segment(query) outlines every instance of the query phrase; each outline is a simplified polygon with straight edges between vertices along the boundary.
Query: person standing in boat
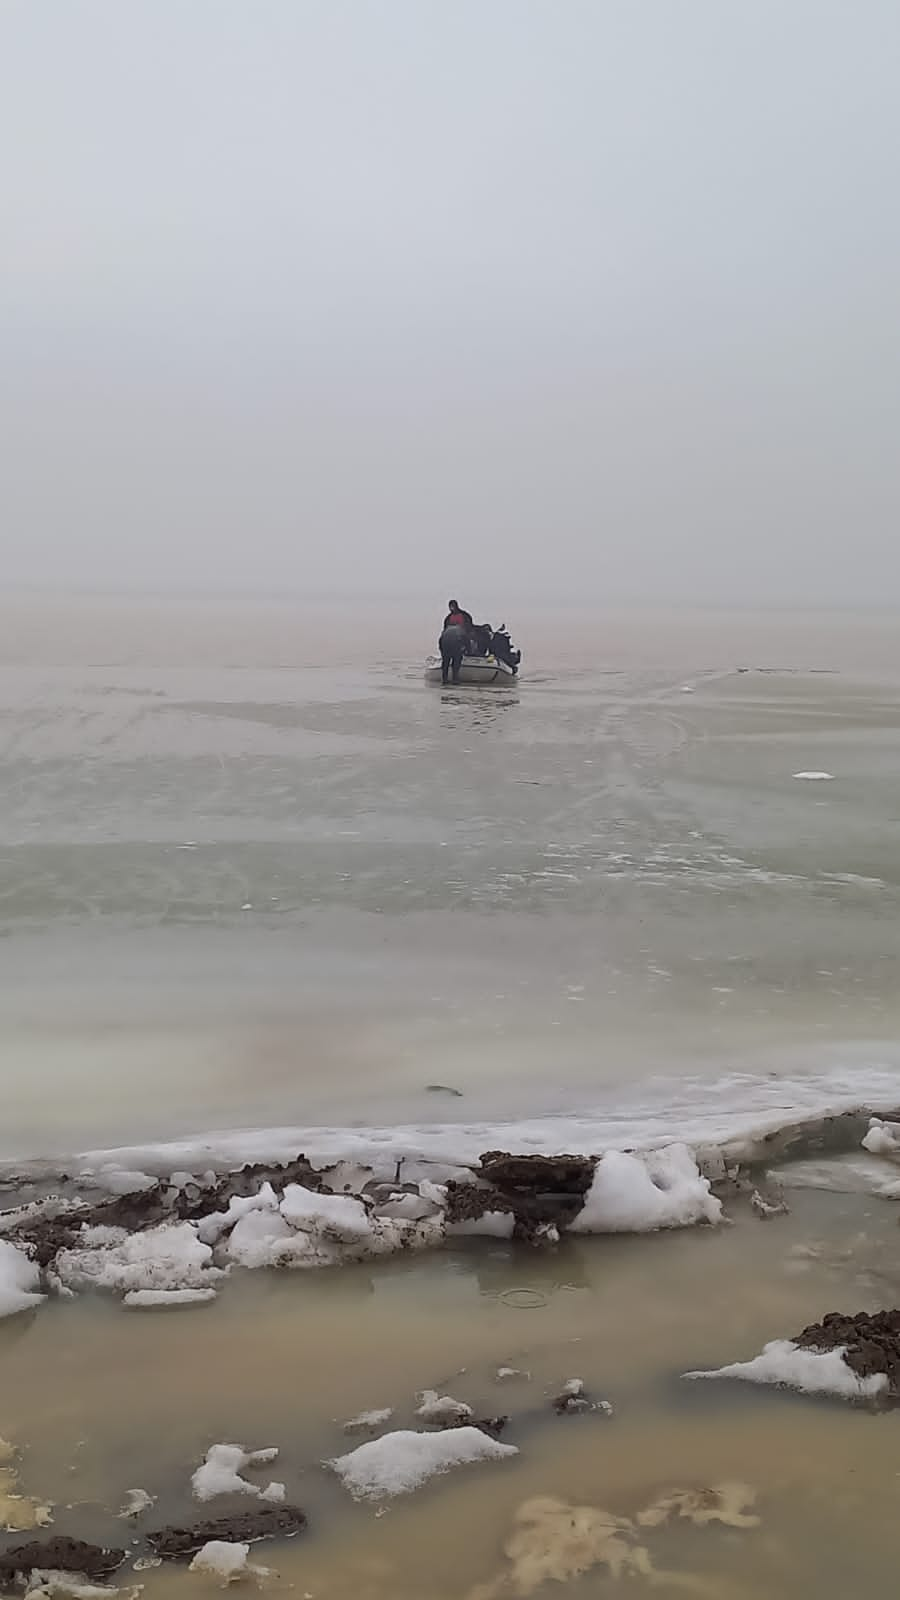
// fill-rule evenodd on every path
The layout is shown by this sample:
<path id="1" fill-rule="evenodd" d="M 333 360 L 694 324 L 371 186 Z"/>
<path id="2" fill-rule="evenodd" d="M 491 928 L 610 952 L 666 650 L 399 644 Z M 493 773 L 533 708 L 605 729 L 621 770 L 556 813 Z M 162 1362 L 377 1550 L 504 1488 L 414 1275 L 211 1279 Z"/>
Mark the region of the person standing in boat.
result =
<path id="1" fill-rule="evenodd" d="M 461 608 L 457 600 L 450 600 L 439 641 L 442 670 L 442 683 L 447 684 L 452 673 L 453 684 L 459 683 L 460 668 L 463 657 L 467 650 L 473 625 L 471 614 Z"/>

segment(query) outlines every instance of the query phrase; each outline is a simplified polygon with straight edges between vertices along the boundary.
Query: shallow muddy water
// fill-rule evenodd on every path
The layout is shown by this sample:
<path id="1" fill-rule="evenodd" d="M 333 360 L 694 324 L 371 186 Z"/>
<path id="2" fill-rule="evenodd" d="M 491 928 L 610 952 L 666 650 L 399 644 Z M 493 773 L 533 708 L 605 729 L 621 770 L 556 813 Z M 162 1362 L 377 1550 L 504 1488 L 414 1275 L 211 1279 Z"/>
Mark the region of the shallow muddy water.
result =
<path id="1" fill-rule="evenodd" d="M 573 1596 L 631 1591 L 745 1598 L 875 1593 L 895 1567 L 900 1416 L 737 1385 L 687 1383 L 680 1373 L 753 1355 L 771 1338 L 789 1336 L 830 1309 L 857 1310 L 896 1302 L 900 1271 L 896 1207 L 882 1200 L 800 1191 L 791 1196 L 792 1213 L 763 1223 L 737 1204 L 734 1226 L 634 1238 L 587 1238 L 547 1253 L 480 1239 L 465 1249 L 330 1272 L 234 1275 L 215 1304 L 189 1311 L 140 1313 L 88 1294 L 0 1324 L 0 1433 L 22 1448 L 21 1489 L 56 1504 L 54 1530 L 116 1545 L 142 1529 L 113 1518 L 128 1488 L 141 1486 L 160 1498 L 145 1523 L 182 1522 L 204 1511 L 190 1500 L 190 1473 L 216 1440 L 279 1446 L 279 1460 L 264 1473 L 286 1483 L 288 1501 L 308 1511 L 310 1530 L 289 1543 L 255 1545 L 254 1559 L 278 1570 L 271 1588 L 329 1600 L 448 1600 L 563 1592 L 555 1580 L 532 1588 L 526 1568 L 503 1554 L 519 1506 L 539 1495 L 633 1519 L 669 1489 L 702 1490 L 734 1481 L 754 1492 L 758 1525 L 672 1523 L 632 1529 L 625 1543 L 654 1569 L 615 1576 L 600 1560 L 566 1586 Z M 413 1427 L 414 1394 L 428 1386 L 472 1404 L 477 1416 L 510 1415 L 503 1440 L 520 1447 L 516 1458 L 464 1468 L 384 1507 L 355 1504 L 321 1462 L 352 1447 L 340 1424 L 365 1408 L 394 1407 L 393 1427 Z M 212 1592 L 211 1580 L 168 1566 L 139 1573 L 148 1597 Z M 614 1413 L 557 1417 L 550 1403 L 564 1381 L 577 1375 Z M 526 1369 L 531 1379 L 496 1382 L 500 1365 Z M 233 1505 L 225 1499 L 206 1508 L 216 1516 Z"/>

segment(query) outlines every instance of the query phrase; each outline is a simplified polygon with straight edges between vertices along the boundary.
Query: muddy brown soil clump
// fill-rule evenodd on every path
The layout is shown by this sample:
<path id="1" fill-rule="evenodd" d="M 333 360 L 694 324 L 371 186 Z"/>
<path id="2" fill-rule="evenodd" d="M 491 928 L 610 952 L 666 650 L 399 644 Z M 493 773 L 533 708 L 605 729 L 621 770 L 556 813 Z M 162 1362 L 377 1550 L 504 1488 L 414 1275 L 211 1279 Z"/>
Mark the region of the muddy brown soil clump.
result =
<path id="1" fill-rule="evenodd" d="M 29 1576 L 34 1569 L 60 1571 L 81 1575 L 95 1581 L 105 1579 L 125 1561 L 125 1550 L 105 1548 L 65 1536 L 56 1536 L 42 1540 L 34 1540 L 9 1546 L 0 1552 L 0 1585 L 8 1587 Z"/>
<path id="2" fill-rule="evenodd" d="M 834 1312 L 827 1314 L 820 1323 L 808 1326 L 793 1341 L 802 1348 L 825 1351 L 843 1347 L 845 1364 L 861 1378 L 883 1374 L 887 1376 L 893 1393 L 900 1396 L 900 1308 L 870 1314 L 862 1312 L 852 1316 Z"/>
<path id="3" fill-rule="evenodd" d="M 306 1527 L 307 1517 L 300 1508 L 282 1505 L 264 1507 L 200 1521 L 188 1527 L 167 1527 L 147 1533 L 147 1540 L 157 1555 L 166 1559 L 187 1560 L 199 1551 L 206 1542 L 220 1540 L 231 1542 L 252 1543 L 267 1538 L 287 1538 L 295 1536 Z"/>
<path id="4" fill-rule="evenodd" d="M 473 1221 L 492 1211 L 514 1215 L 514 1237 L 531 1241 L 539 1237 L 540 1230 L 552 1227 L 562 1230 L 570 1224 L 582 1209 L 585 1196 L 592 1182 L 595 1166 L 594 1158 L 579 1156 L 513 1155 L 507 1152 L 491 1151 L 481 1155 L 477 1181 L 473 1184 L 451 1182 L 448 1186 L 448 1222 Z"/>

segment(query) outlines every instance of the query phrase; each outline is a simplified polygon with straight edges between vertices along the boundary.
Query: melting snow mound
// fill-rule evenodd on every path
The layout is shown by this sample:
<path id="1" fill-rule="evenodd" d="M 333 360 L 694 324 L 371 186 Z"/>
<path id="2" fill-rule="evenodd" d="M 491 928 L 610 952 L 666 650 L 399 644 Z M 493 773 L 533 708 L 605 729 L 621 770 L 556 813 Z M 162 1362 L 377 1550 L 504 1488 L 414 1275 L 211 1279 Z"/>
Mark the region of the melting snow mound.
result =
<path id="1" fill-rule="evenodd" d="M 691 1151 L 684 1144 L 673 1144 L 640 1156 L 618 1151 L 608 1151 L 598 1162 L 583 1208 L 569 1225 L 569 1231 L 577 1233 L 640 1232 L 691 1225 L 701 1222 L 716 1223 L 721 1219 L 722 1205 L 711 1193 L 709 1181 L 701 1175 Z"/>
<path id="2" fill-rule="evenodd" d="M 372 1500 L 414 1492 L 433 1476 L 445 1473 L 456 1467 L 483 1461 L 508 1459 L 518 1454 L 517 1447 L 501 1444 L 476 1427 L 462 1427 L 439 1433 L 424 1433 L 400 1430 L 361 1445 L 352 1452 L 327 1463 L 340 1477 L 356 1500 Z"/>
<path id="3" fill-rule="evenodd" d="M 11 1316 L 40 1304 L 46 1298 L 40 1291 L 40 1274 L 37 1265 L 21 1250 L 7 1241 L 0 1240 L 0 1318 Z"/>
<path id="4" fill-rule="evenodd" d="M 198 1238 L 196 1228 L 188 1222 L 166 1223 L 130 1235 L 113 1228 L 87 1228 L 82 1231 L 80 1245 L 60 1250 L 56 1258 L 55 1269 L 62 1283 L 69 1288 L 96 1288 L 120 1292 L 195 1289 L 206 1288 L 223 1275 L 212 1263 L 212 1248 Z"/>
<path id="5" fill-rule="evenodd" d="M 281 1502 L 285 1496 L 284 1484 L 270 1483 L 264 1491 L 240 1474 L 248 1467 L 267 1464 L 277 1457 L 278 1449 L 270 1448 L 247 1452 L 241 1445 L 222 1443 L 210 1446 L 205 1460 L 192 1476 L 193 1493 L 197 1499 L 205 1501 L 224 1494 L 241 1493 L 274 1502 Z"/>
<path id="6" fill-rule="evenodd" d="M 189 1570 L 220 1578 L 224 1586 L 245 1577 L 263 1578 L 269 1575 L 270 1569 L 252 1564 L 248 1560 L 250 1543 L 234 1543 L 214 1539 L 204 1544 L 191 1561 Z"/>
<path id="7" fill-rule="evenodd" d="M 790 1340 L 775 1340 L 766 1344 L 760 1355 L 749 1361 L 730 1364 L 718 1369 L 685 1373 L 686 1378 L 734 1378 L 758 1384 L 768 1384 L 792 1388 L 810 1394 L 826 1394 L 849 1399 L 873 1398 L 885 1394 L 889 1386 L 888 1374 L 880 1372 L 863 1377 L 854 1372 L 845 1361 L 846 1346 L 825 1350 L 803 1348 Z"/>

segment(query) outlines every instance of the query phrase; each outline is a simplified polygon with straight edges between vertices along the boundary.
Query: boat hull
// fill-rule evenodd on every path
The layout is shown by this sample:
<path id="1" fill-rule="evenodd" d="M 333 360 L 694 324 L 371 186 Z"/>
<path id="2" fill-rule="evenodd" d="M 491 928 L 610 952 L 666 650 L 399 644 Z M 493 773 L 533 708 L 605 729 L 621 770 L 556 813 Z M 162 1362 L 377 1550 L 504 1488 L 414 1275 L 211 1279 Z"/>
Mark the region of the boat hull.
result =
<path id="1" fill-rule="evenodd" d="M 462 661 L 458 683 L 462 686 L 483 687 L 509 686 L 517 681 L 517 676 L 507 664 L 492 657 L 465 656 Z M 440 657 L 430 656 L 425 665 L 425 678 L 427 683 L 442 685 L 442 671 Z"/>

